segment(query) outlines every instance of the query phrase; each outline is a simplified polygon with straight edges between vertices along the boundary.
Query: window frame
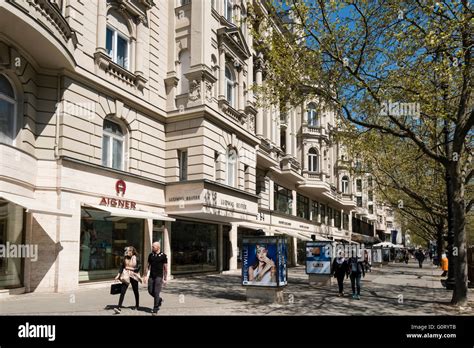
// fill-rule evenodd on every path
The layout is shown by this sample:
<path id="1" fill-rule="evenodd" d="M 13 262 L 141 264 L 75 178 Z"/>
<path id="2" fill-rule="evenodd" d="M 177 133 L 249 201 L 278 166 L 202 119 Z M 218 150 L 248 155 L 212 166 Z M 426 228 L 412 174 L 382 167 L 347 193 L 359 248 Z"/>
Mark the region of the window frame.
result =
<path id="1" fill-rule="evenodd" d="M 229 148 L 227 151 L 226 162 L 226 181 L 227 185 L 233 187 L 237 187 L 237 183 L 238 171 L 237 172 L 238 166 L 238 155 L 237 151 L 233 148 Z M 235 161 L 231 161 L 230 158 L 232 152 L 235 153 Z M 230 178 L 231 179 L 230 175 L 232 172 L 232 182 L 231 182 Z M 231 165 L 233 166 L 232 170 L 230 169 Z"/>
<path id="2" fill-rule="evenodd" d="M 286 188 L 276 183 L 274 183 L 274 211 L 285 214 L 290 215 L 292 215 L 293 195 L 292 190 Z M 282 197 L 286 198 L 286 203 L 285 203 L 287 207 L 286 211 L 283 211 L 279 209 L 279 198 Z"/>
<path id="3" fill-rule="evenodd" d="M 111 25 L 112 24 L 107 23 L 106 28 L 106 48 L 107 54 L 111 59 L 114 63 L 127 70 L 130 71 L 130 50 L 131 42 L 130 37 L 120 31 Z M 117 41 L 118 36 L 125 40 L 127 44 L 127 48 L 126 53 L 127 55 L 125 59 L 126 65 L 124 66 L 118 63 L 117 55 L 118 49 L 118 39 Z M 107 46 L 107 30 L 111 30 L 113 34 L 112 37 L 112 54 L 109 54 Z"/>
<path id="4" fill-rule="evenodd" d="M 121 124 L 110 119 L 105 119 L 103 123 L 102 139 L 102 165 L 109 168 L 125 171 L 126 166 L 125 161 L 125 152 L 126 136 L 126 132 L 124 132 L 124 128 Z M 121 145 L 122 149 L 121 168 L 117 168 L 113 167 L 113 155 L 114 145 L 113 147 L 114 142 L 113 141 L 114 139 L 122 141 Z M 110 132 L 105 129 L 105 122 L 110 122 L 116 124 L 120 128 L 122 132 L 122 136 L 120 137 L 114 133 Z M 104 139 L 106 135 L 109 139 L 108 148 L 108 155 L 107 162 L 108 163 L 104 164 Z"/>
<path id="5" fill-rule="evenodd" d="M 18 94 L 15 87 L 14 83 L 10 80 L 8 76 L 4 74 L 0 74 L 0 76 L 4 77 L 10 86 L 12 90 L 13 95 L 13 99 L 10 97 L 2 93 L 0 93 L 0 100 L 2 100 L 6 102 L 7 103 L 13 104 L 12 124 L 11 127 L 12 138 L 10 143 L 3 143 L 2 141 L 2 144 L 8 144 L 6 145 L 16 146 L 16 141 L 17 135 L 15 134 L 17 130 L 18 124 Z"/>
<path id="6" fill-rule="evenodd" d="M 178 158 L 179 178 L 178 176 L 179 181 L 187 181 L 188 173 L 188 153 L 187 149 L 182 149 L 184 150 L 178 150 Z"/>
<path id="7" fill-rule="evenodd" d="M 315 127 L 313 128 L 319 127 L 319 119 L 316 107 L 314 103 L 309 103 L 307 106 L 307 125 L 310 127 Z"/>
<path id="8" fill-rule="evenodd" d="M 224 3 L 224 17 L 229 23 L 233 23 L 233 7 L 232 0 L 225 0 Z M 230 8 L 230 13 L 229 11 Z"/>
<path id="9" fill-rule="evenodd" d="M 341 189 L 342 193 L 346 193 L 345 194 L 349 193 L 349 177 L 347 176 L 343 176 L 341 180 Z"/>
<path id="10" fill-rule="evenodd" d="M 304 219 L 309 220 L 310 220 L 310 207 L 309 198 L 305 196 L 298 193 L 297 194 L 297 216 Z M 304 213 L 302 214 L 303 216 L 300 215 L 300 212 Z"/>
<path id="11" fill-rule="evenodd" d="M 316 148 L 313 147 L 308 150 L 308 172 L 314 173 L 318 173 L 320 172 L 320 168 L 319 157 L 320 157 L 319 152 Z M 316 160 L 316 170 L 314 170 L 314 162 L 312 161 Z M 311 153 L 311 152 L 313 149 L 315 153 Z"/>
<path id="12" fill-rule="evenodd" d="M 226 64 L 225 69 L 225 75 L 226 87 L 225 91 L 226 95 L 226 100 L 231 107 L 235 108 L 235 83 L 236 85 L 235 75 L 230 67 Z M 229 95 L 229 85 L 231 88 L 231 92 L 229 97 Z M 227 75 L 227 71 L 229 72 L 230 78 Z"/>

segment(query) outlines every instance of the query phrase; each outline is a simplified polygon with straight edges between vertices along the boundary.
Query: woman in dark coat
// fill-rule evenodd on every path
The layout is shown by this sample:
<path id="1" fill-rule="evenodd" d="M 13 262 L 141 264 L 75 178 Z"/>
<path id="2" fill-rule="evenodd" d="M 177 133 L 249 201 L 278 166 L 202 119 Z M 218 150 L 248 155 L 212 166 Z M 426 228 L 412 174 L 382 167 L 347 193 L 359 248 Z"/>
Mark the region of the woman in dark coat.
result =
<path id="1" fill-rule="evenodd" d="M 347 260 L 344 257 L 344 252 L 340 251 L 338 257 L 334 259 L 332 267 L 332 273 L 337 280 L 338 284 L 339 292 L 338 296 L 342 296 L 344 295 L 343 288 L 344 277 L 346 276 L 347 277 L 349 273 L 349 269 Z"/>

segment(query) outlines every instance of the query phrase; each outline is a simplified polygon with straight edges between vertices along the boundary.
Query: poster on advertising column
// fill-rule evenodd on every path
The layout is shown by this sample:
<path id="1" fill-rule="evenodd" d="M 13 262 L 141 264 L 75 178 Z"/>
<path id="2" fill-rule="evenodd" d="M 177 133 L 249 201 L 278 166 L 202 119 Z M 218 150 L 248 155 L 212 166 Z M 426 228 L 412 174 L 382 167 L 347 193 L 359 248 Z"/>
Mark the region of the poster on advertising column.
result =
<path id="1" fill-rule="evenodd" d="M 331 262 L 332 246 L 331 242 L 322 241 L 318 242 L 306 242 L 306 274 L 331 274 Z"/>
<path id="2" fill-rule="evenodd" d="M 247 286 L 277 287 L 287 285 L 286 248 L 286 244 L 283 239 L 276 237 L 249 237 L 242 240 L 242 285 Z"/>

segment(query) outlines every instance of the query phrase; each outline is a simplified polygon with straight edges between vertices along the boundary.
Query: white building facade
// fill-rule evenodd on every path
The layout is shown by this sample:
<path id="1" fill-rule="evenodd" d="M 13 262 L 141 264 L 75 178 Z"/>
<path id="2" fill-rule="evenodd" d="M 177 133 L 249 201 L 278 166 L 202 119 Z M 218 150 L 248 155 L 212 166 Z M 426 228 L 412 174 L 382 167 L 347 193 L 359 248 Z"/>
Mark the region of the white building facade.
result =
<path id="1" fill-rule="evenodd" d="M 117 272 L 124 247 L 133 244 L 144 262 L 153 241 L 158 240 L 169 257 L 171 276 L 200 272 L 220 272 L 240 267 L 240 245 L 243 237 L 253 235 L 285 235 L 290 247 L 289 261 L 294 265 L 303 261 L 297 256 L 303 242 L 314 238 L 351 242 L 352 213 L 356 205 L 354 183 L 349 174 L 349 162 L 333 139 L 336 128 L 336 112 L 314 100 L 281 115 L 280 110 L 257 108 L 251 86 L 264 83 L 264 66 L 261 55 L 255 51 L 246 21 L 246 1 L 133 0 L 83 1 L 34 1 L 0 2 L 0 244 L 38 245 L 38 258 L 3 258 L 0 267 L 0 293 L 69 291 L 91 281 L 110 280 Z"/>

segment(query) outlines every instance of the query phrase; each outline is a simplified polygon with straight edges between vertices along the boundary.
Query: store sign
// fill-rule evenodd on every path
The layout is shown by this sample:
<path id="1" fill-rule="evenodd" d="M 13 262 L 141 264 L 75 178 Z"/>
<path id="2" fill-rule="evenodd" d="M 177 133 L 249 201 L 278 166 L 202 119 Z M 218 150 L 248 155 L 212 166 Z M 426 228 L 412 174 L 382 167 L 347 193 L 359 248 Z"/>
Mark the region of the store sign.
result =
<path id="1" fill-rule="evenodd" d="M 122 199 L 118 198 L 114 198 L 102 197 L 100 202 L 99 204 L 104 206 L 120 208 L 134 210 L 136 209 L 136 202 Z M 118 180 L 115 185 L 115 188 L 117 195 L 122 197 L 125 195 L 126 189 L 126 185 L 124 181 L 122 180 Z"/>

